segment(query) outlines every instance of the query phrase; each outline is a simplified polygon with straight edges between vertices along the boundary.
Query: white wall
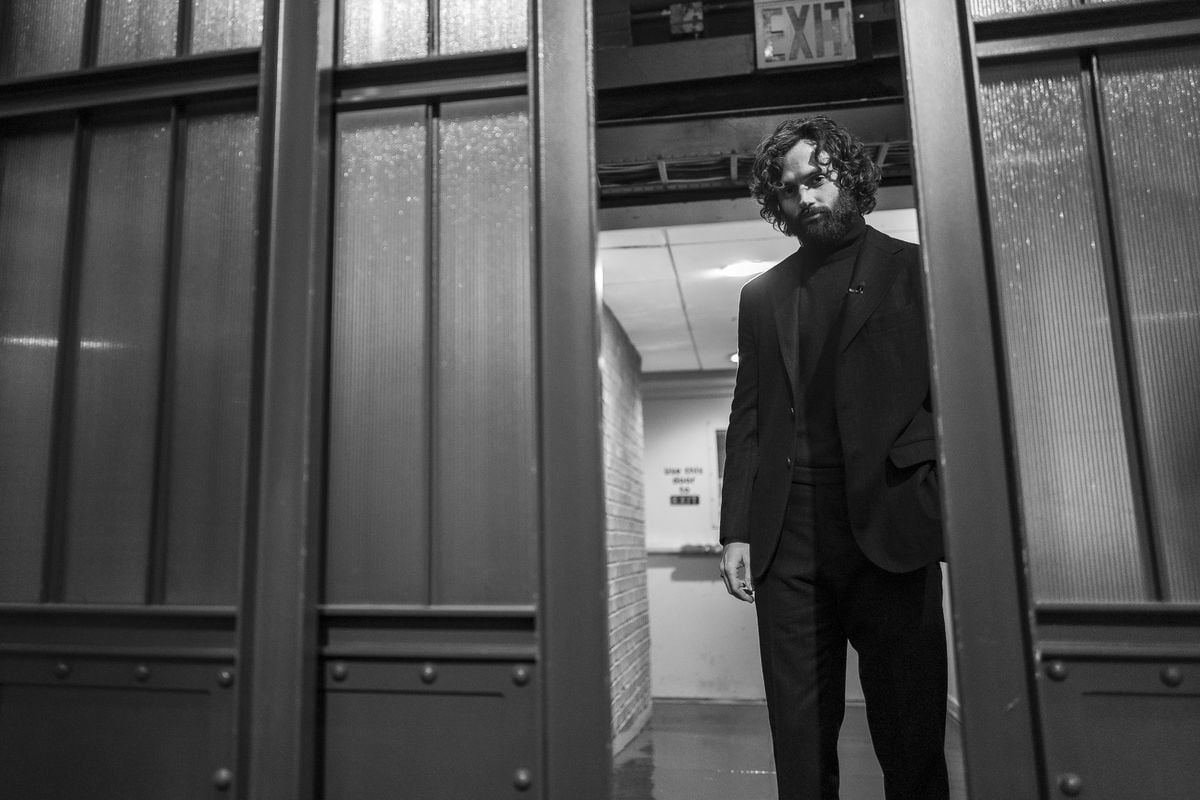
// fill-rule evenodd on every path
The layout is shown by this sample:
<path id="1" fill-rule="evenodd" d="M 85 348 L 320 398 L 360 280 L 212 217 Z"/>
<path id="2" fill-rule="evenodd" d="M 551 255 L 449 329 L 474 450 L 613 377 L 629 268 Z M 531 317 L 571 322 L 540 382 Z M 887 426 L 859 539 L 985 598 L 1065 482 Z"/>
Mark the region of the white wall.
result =
<path id="1" fill-rule="evenodd" d="M 647 585 L 649 601 L 651 649 L 651 691 L 654 697 L 761 701 L 764 696 L 753 607 L 729 597 L 717 572 L 719 557 L 719 483 L 716 431 L 726 428 L 733 384 L 731 375 L 713 377 L 679 376 L 643 380 L 643 413 L 646 448 L 644 463 L 646 479 L 645 507 L 648 561 Z M 696 505 L 671 504 L 670 497 L 698 497 Z"/>
<path id="2" fill-rule="evenodd" d="M 729 596 L 716 574 L 718 555 L 676 555 L 661 554 L 648 556 L 647 588 L 649 600 L 651 655 L 651 695 L 657 698 L 689 698 L 760 701 L 764 698 L 754 608 Z"/>
<path id="3" fill-rule="evenodd" d="M 696 387 L 687 390 L 692 396 L 657 398 L 645 394 L 648 384 L 643 382 L 643 414 L 646 445 L 644 461 L 647 546 L 649 550 L 677 550 L 684 547 L 714 545 L 718 542 L 719 502 L 718 456 L 715 431 L 726 428 L 731 390 L 725 391 L 725 380 L 711 390 L 721 392 L 715 396 L 695 396 Z M 677 502 L 682 498 L 696 501 L 693 506 Z"/>
<path id="4" fill-rule="evenodd" d="M 659 375 L 643 379 L 643 410 L 645 445 L 647 578 L 651 648 L 651 690 L 653 697 L 719 700 L 760 700 L 764 698 L 754 608 L 729 596 L 717 572 L 719 556 L 719 486 L 715 431 L 726 427 L 733 386 L 732 375 Z M 850 647 L 847 668 L 847 699 L 852 702 L 863 700 L 857 673 L 857 656 Z M 695 505 L 670 504 L 670 496 L 699 496 Z M 951 706 L 957 705 L 953 674 L 953 645 L 948 654 L 951 666 Z"/>

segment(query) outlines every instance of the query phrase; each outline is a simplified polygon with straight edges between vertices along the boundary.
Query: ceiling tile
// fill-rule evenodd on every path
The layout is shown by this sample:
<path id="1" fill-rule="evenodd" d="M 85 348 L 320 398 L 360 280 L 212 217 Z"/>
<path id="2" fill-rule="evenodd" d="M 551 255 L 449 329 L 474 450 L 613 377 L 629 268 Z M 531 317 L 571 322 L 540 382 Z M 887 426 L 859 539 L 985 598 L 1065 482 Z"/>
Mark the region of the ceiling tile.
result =
<path id="1" fill-rule="evenodd" d="M 600 234 L 605 300 L 643 358 L 643 373 L 700 370 L 728 371 L 733 366 L 728 357 L 736 349 L 738 300 L 741 288 L 750 278 L 724 275 L 719 268 L 739 260 L 778 262 L 796 250 L 796 240 L 781 235 L 760 220 L 741 220 L 730 222 L 607 231 Z M 917 217 L 914 208 L 901 208 L 874 212 L 867 221 L 883 232 L 914 243 L 917 237 Z"/>
<path id="2" fill-rule="evenodd" d="M 686 244 L 672 245 L 671 250 L 681 282 L 728 278 L 719 271 L 726 266 L 741 261 L 759 261 L 775 264 L 796 250 L 796 242 L 780 235 L 769 239 L 718 241 L 700 244 Z M 737 284 L 745 283 L 746 277 L 742 276 Z"/>
<path id="3" fill-rule="evenodd" d="M 604 300 L 618 320 L 642 358 L 643 372 L 696 370 L 700 368 L 676 281 L 672 278 L 668 281 L 650 281 L 605 285 Z"/>
<path id="4" fill-rule="evenodd" d="M 674 280 L 605 285 L 603 299 L 631 337 L 647 332 L 681 332 L 686 336 L 688 330 L 677 285 Z"/>
<path id="5" fill-rule="evenodd" d="M 601 249 L 608 248 L 631 247 L 662 246 L 667 244 L 666 233 L 662 228 L 647 227 L 618 230 L 610 230 L 600 231 L 598 237 L 598 244 Z"/>
<path id="6" fill-rule="evenodd" d="M 917 213 L 915 208 L 897 209 L 876 211 L 866 217 L 868 224 L 886 234 L 913 243 L 919 243 Z"/>
<path id="7" fill-rule="evenodd" d="M 761 220 L 748 220 L 722 223 L 672 226 L 664 230 L 671 245 L 682 244 L 770 238 L 774 236 L 782 236 L 771 228 L 769 224 Z"/>
<path id="8" fill-rule="evenodd" d="M 701 369 L 699 362 L 694 355 L 689 356 L 680 352 L 661 354 L 650 354 L 642 357 L 642 373 L 679 372 L 693 372 Z"/>
<path id="9" fill-rule="evenodd" d="M 605 285 L 651 281 L 675 281 L 675 273 L 668 248 L 664 246 L 656 247 L 629 247 L 601 249 L 599 255 Z"/>
<path id="10" fill-rule="evenodd" d="M 682 288 L 687 316 L 691 327 L 692 337 L 701 362 L 701 369 L 727 369 L 732 366 L 728 360 L 729 356 L 737 347 L 737 316 L 740 291 L 747 278 L 706 280 L 685 283 Z"/>

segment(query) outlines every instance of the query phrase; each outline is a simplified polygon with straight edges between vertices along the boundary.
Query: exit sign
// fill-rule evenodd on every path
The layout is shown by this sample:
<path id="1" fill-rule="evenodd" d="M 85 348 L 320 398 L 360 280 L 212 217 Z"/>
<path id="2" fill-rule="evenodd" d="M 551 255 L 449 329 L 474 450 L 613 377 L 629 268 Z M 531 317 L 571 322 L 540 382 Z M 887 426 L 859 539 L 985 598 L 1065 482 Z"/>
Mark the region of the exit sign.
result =
<path id="1" fill-rule="evenodd" d="M 850 0 L 756 0 L 754 7 L 756 18 L 757 65 L 760 69 L 814 65 L 855 59 L 853 13 Z"/>

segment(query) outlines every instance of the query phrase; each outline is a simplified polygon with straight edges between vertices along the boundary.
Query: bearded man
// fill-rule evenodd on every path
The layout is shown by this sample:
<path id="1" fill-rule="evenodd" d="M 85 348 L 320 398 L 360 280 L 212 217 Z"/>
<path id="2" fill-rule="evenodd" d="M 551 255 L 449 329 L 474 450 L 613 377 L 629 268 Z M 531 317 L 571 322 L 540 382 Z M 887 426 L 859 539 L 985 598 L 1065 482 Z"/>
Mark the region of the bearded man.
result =
<path id="1" fill-rule="evenodd" d="M 765 219 L 800 245 L 796 252 L 742 288 L 739 313 L 738 370 L 728 429 L 721 518 L 721 575 L 731 596 L 755 604 L 780 800 L 838 800 L 837 740 L 844 714 L 847 641 L 856 649 L 871 738 L 883 772 L 887 800 L 944 800 L 949 796 L 944 744 L 947 673 L 941 594 L 942 534 L 919 248 L 869 228 L 862 216 L 873 210 L 880 173 L 861 141 L 826 117 L 785 121 L 758 147 L 751 188 Z"/>

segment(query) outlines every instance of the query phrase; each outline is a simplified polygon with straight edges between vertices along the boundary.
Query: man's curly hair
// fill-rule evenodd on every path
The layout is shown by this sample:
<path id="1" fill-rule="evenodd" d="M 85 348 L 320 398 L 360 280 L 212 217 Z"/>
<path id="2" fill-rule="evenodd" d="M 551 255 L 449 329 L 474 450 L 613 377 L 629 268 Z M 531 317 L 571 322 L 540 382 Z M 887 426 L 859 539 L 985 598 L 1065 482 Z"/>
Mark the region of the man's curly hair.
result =
<path id="1" fill-rule="evenodd" d="M 813 142 L 817 154 L 828 154 L 830 171 L 836 174 L 836 182 L 842 192 L 848 194 L 860 212 L 865 215 L 875 208 L 875 195 L 882 173 L 870 157 L 864 144 L 846 129 L 827 117 L 817 116 L 812 118 L 787 120 L 779 124 L 773 133 L 762 141 L 756 151 L 750 185 L 751 195 L 761 204 L 760 215 L 778 230 L 787 234 L 787 224 L 781 210 L 778 196 L 784 156 L 801 141 Z"/>

